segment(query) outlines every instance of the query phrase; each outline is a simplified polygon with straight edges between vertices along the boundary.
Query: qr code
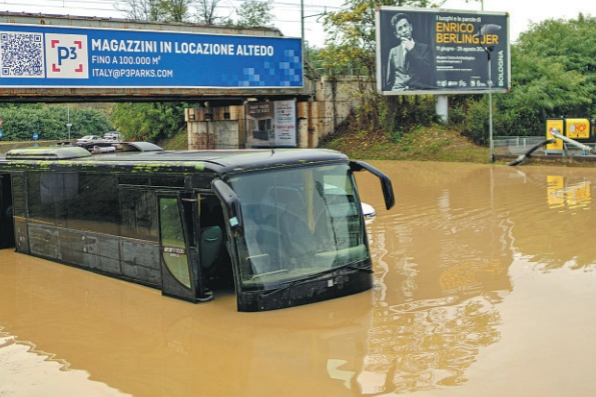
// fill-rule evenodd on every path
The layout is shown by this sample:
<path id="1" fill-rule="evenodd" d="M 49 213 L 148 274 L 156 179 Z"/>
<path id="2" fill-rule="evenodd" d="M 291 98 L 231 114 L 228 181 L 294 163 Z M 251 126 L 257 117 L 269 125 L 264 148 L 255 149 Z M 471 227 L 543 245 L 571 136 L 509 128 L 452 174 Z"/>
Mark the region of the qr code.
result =
<path id="1" fill-rule="evenodd" d="M 0 32 L 0 56 L 1 64 L 0 77 L 20 77 L 24 78 L 39 77 L 44 78 L 44 58 L 42 34 L 38 33 L 16 32 Z"/>

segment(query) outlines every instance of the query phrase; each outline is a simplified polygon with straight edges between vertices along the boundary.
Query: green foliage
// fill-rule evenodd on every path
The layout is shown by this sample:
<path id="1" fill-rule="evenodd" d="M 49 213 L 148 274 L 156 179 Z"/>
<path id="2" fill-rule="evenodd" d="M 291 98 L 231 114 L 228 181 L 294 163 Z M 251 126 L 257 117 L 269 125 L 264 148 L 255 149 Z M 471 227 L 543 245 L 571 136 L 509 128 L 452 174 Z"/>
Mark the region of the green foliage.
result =
<path id="1" fill-rule="evenodd" d="M 179 22 L 187 22 L 190 18 L 189 6 L 193 3 L 193 0 L 163 0 L 158 3 L 159 11 L 164 21 Z"/>
<path id="2" fill-rule="evenodd" d="M 223 17 L 218 15 L 217 9 L 221 0 L 194 0 L 193 3 L 197 6 L 197 11 L 196 18 L 198 23 L 210 25 L 231 25 L 232 23 L 228 17 Z"/>
<path id="3" fill-rule="evenodd" d="M 92 108 L 70 108 L 70 121 L 72 125 L 71 130 L 71 136 L 98 135 L 103 136 L 103 134 L 113 129 L 107 117 L 103 113 Z M 61 114 L 64 118 L 64 110 L 62 105 L 60 108 Z"/>
<path id="4" fill-rule="evenodd" d="M 321 53 L 322 49 L 315 47 L 311 47 L 306 40 L 304 44 L 305 71 L 305 76 L 312 79 L 319 79 L 321 74 L 324 74 L 324 69 L 325 63 L 322 58 Z"/>
<path id="5" fill-rule="evenodd" d="M 171 138 L 184 131 L 186 124 L 184 120 L 184 109 L 189 105 L 182 102 L 172 102 L 156 103 L 120 103 L 116 105 L 111 117 L 111 119 L 114 124 L 127 140 L 144 140 L 154 142 L 158 142 L 165 139 Z"/>
<path id="6" fill-rule="evenodd" d="M 469 106 L 468 104 L 464 128 L 462 134 L 478 144 L 486 145 L 488 141 L 489 121 L 489 116 L 488 101 L 483 98 L 476 101 L 470 101 Z"/>
<path id="7" fill-rule="evenodd" d="M 242 3 L 236 11 L 239 18 L 236 24 L 237 26 L 254 27 L 272 27 L 271 23 L 275 17 L 272 13 L 273 5 L 272 7 L 273 0 L 268 0 L 266 1 L 247 1 Z"/>
<path id="8" fill-rule="evenodd" d="M 511 57 L 512 73 L 512 88 L 510 93 L 493 95 L 493 128 L 495 136 L 530 136 L 543 135 L 546 118 L 563 117 L 584 117 L 591 118 L 596 116 L 596 18 L 581 15 L 576 20 L 549 20 L 531 26 L 530 30 L 521 34 L 517 43 L 512 46 Z M 488 143 L 488 99 L 470 98 L 467 104 L 458 103 L 450 116 L 452 121 L 463 125 L 464 134 L 478 143 L 484 144 Z"/>
<path id="9" fill-rule="evenodd" d="M 178 134 L 173 137 L 159 142 L 159 146 L 166 150 L 188 150 L 188 139 L 187 134 L 184 132 Z"/>
<path id="10" fill-rule="evenodd" d="M 430 95 L 416 97 L 404 96 L 392 96 L 380 97 L 378 101 L 378 117 L 380 125 L 383 131 L 387 131 L 389 139 L 393 142 L 400 143 L 412 129 L 421 126 L 428 126 L 438 121 L 436 114 L 435 97 Z"/>
<path id="11" fill-rule="evenodd" d="M 0 107 L 0 119 L 4 120 L 2 127 L 4 134 L 2 141 L 22 141 L 31 140 L 34 133 L 39 134 L 41 140 L 59 140 L 68 138 L 67 121 L 67 110 L 65 105 L 53 105 L 45 106 L 41 104 L 28 105 L 5 104 Z M 85 135 L 102 135 L 112 128 L 107 118 L 102 112 L 92 108 L 83 108 L 71 107 L 70 111 L 71 133 L 71 138 L 76 138 Z"/>

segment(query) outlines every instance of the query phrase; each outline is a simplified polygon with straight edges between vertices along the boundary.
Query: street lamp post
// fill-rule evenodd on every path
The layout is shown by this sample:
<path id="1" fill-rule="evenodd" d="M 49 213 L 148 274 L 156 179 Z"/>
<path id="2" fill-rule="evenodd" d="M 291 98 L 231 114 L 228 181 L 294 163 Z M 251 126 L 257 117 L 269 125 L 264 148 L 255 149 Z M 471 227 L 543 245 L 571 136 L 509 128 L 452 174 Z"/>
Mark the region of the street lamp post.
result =
<path id="1" fill-rule="evenodd" d="M 304 0 L 301 0 L 300 6 L 301 8 L 301 35 L 302 43 L 304 43 L 304 36 L 305 38 L 304 29 Z"/>
<path id="2" fill-rule="evenodd" d="M 492 64 L 491 63 L 491 53 L 493 49 L 491 46 L 484 50 L 487 52 L 488 62 L 488 81 L 487 81 L 489 88 L 489 136 L 490 158 L 490 163 L 494 162 L 494 154 L 493 133 L 493 117 L 492 94 L 492 87 L 493 83 L 492 82 L 491 69 Z"/>
<path id="3" fill-rule="evenodd" d="M 487 83 L 489 90 L 489 137 L 490 159 L 490 163 L 494 162 L 494 156 L 493 152 L 494 148 L 493 139 L 493 118 L 492 95 L 492 68 L 491 55 L 494 49 L 494 46 L 484 46 L 482 42 L 483 38 L 486 34 L 494 33 L 494 29 L 500 29 L 500 27 L 493 25 L 488 25 L 480 26 L 478 34 L 479 43 L 487 55 L 488 79 Z"/>
<path id="4" fill-rule="evenodd" d="M 317 21 L 318 21 L 320 17 L 326 15 L 326 6 L 323 13 L 305 16 L 304 13 L 304 0 L 301 0 L 300 6 L 301 14 L 301 38 L 304 46 L 305 33 L 304 20 L 311 17 L 318 16 Z"/>
<path id="5" fill-rule="evenodd" d="M 67 106 L 67 122 L 66 126 L 68 131 L 68 139 L 69 143 L 71 139 L 70 127 L 71 129 L 72 125 L 70 122 L 70 108 L 68 103 Z"/>

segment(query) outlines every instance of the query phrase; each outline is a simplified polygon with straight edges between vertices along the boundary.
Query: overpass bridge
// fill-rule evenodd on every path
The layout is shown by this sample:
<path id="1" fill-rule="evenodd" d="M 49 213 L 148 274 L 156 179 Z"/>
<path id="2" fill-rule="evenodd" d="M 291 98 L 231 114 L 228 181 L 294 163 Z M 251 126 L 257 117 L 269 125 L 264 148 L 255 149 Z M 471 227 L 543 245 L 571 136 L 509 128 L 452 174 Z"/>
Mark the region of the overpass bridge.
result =
<path id="1" fill-rule="evenodd" d="M 107 18 L 0 12 L 0 102 L 42 102 L 47 103 L 100 102 L 142 102 L 185 101 L 195 104 L 186 111 L 189 149 L 232 148 L 267 146 L 316 147 L 320 139 L 334 130 L 349 113 L 351 108 L 349 89 L 339 89 L 336 81 L 305 79 L 302 40 L 284 37 L 277 29 L 122 20 Z M 339 83 L 348 88 L 353 82 Z"/>

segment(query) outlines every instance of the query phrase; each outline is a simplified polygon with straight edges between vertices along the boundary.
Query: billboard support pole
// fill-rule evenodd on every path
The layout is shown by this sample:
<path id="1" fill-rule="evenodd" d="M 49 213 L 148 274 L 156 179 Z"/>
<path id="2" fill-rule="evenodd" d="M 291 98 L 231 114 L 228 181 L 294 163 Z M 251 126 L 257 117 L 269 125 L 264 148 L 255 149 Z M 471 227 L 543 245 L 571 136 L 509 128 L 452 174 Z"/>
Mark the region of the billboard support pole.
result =
<path id="1" fill-rule="evenodd" d="M 437 95 L 436 102 L 436 113 L 444 124 L 448 124 L 448 96 L 446 95 Z"/>

